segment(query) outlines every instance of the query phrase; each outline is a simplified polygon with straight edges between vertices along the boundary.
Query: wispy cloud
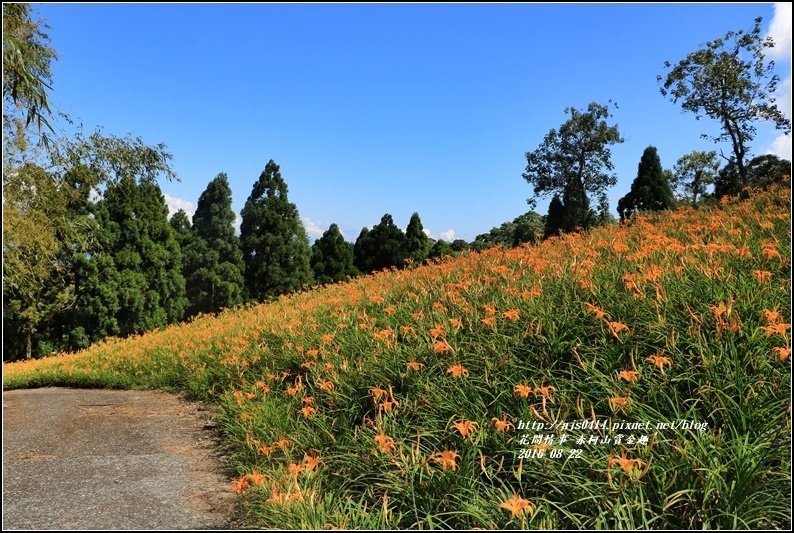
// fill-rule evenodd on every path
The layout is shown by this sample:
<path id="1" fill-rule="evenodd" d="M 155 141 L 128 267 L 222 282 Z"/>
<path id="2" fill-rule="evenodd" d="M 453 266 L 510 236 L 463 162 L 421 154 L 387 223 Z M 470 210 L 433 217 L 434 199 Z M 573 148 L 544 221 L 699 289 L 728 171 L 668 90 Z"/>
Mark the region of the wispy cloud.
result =
<path id="1" fill-rule="evenodd" d="M 454 230 L 453 229 L 449 229 L 445 231 L 440 233 L 440 237 L 444 240 L 448 242 L 450 242 L 454 239 L 456 234 Z"/>
<path id="2" fill-rule="evenodd" d="M 311 240 L 312 239 L 317 239 L 321 237 L 325 230 L 324 230 L 316 223 L 309 218 L 304 216 L 305 217 L 301 217 L 302 222 Z"/>
<path id="3" fill-rule="evenodd" d="M 792 41 L 791 30 L 791 19 L 792 15 L 790 3 L 779 2 L 774 5 L 775 11 L 767 36 L 773 38 L 775 45 L 767 53 L 770 58 L 783 62 L 790 61 Z M 775 97 L 778 109 L 790 120 L 791 116 L 791 73 L 779 84 Z M 780 134 L 765 151 L 790 160 L 792 156 L 791 140 L 791 134 L 784 135 Z"/>
<path id="4" fill-rule="evenodd" d="M 180 209 L 184 210 L 191 220 L 195 210 L 195 208 L 193 203 L 189 201 L 179 198 L 164 194 L 165 200 L 169 210 L 169 218 Z"/>

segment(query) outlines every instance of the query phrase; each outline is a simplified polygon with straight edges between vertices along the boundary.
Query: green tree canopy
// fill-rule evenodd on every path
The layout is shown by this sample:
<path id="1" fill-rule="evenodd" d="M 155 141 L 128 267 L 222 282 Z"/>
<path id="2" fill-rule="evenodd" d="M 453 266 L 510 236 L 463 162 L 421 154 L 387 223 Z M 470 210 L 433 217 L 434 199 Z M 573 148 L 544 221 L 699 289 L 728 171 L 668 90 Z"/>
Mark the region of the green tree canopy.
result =
<path id="1" fill-rule="evenodd" d="M 415 263 L 420 264 L 426 258 L 430 248 L 429 239 L 424 230 L 419 214 L 415 212 L 411 217 L 405 233 L 405 252 L 406 256 L 412 259 Z"/>
<path id="2" fill-rule="evenodd" d="M 610 145 L 623 142 L 616 125 L 610 126 L 607 121 L 611 116 L 608 105 L 591 102 L 586 111 L 568 107 L 565 111 L 571 116 L 558 130 L 552 129 L 535 151 L 526 153 L 527 165 L 523 177 L 533 188 L 535 197 L 557 194 L 562 195 L 566 215 L 563 229 L 587 228 L 594 222 L 590 214 L 588 193 L 600 197 L 605 196 L 606 189 L 616 183 L 616 176 L 611 172 L 614 168 L 611 158 Z M 534 204 L 534 197 L 529 204 Z"/>
<path id="3" fill-rule="evenodd" d="M 379 224 L 375 225 L 369 233 L 367 237 L 371 246 L 371 269 L 376 270 L 387 269 L 393 267 L 402 268 L 404 265 L 404 260 L 406 256 L 405 243 L 405 235 L 400 228 L 396 226 L 391 215 L 387 213 L 383 215 Z"/>
<path id="4" fill-rule="evenodd" d="M 243 273 L 245 267 L 239 239 L 235 234 L 234 224 L 235 215 L 232 209 L 232 193 L 225 173 L 221 173 L 210 182 L 199 198 L 196 211 L 193 216 L 192 226 L 193 238 L 189 245 L 183 248 L 185 259 L 183 271 L 187 284 L 187 294 L 189 302 L 188 315 L 194 315 L 198 313 L 213 313 L 243 303 L 244 279 Z"/>
<path id="5" fill-rule="evenodd" d="M 657 77 L 662 95 L 668 97 L 675 103 L 681 102 L 682 109 L 695 114 L 697 119 L 704 115 L 719 122 L 722 132 L 716 136 L 702 135 L 717 142 L 730 141 L 733 155 L 724 158 L 735 163 L 741 185 L 747 185 L 749 176 L 746 166 L 749 145 L 755 137 L 757 121 L 770 121 L 777 129 L 790 132 L 791 124 L 777 107 L 774 97 L 779 79 L 773 72 L 774 62 L 765 60 L 764 50 L 775 45 L 770 36 L 763 40 L 761 33 L 761 17 L 757 17 L 751 31 L 729 31 L 724 37 L 708 42 L 704 48 L 691 53 L 675 65 L 665 61 L 665 67 L 669 70 L 666 75 Z"/>
<path id="6" fill-rule="evenodd" d="M 80 323 L 97 325 L 96 338 L 111 334 L 124 336 L 147 331 L 182 319 L 187 305 L 179 244 L 167 217 L 168 209 L 158 184 L 148 180 L 137 182 L 133 177 L 125 176 L 108 186 L 101 201 L 96 205 L 96 218 L 98 222 L 99 248 L 92 259 L 95 267 L 89 273 L 82 307 L 86 316 Z"/>
<path id="7" fill-rule="evenodd" d="M 26 3 L 3 3 L 3 128 L 6 141 L 24 151 L 26 147 L 26 133 L 31 125 L 36 128 L 36 132 L 42 134 L 41 141 L 48 144 L 47 130 L 52 131 L 48 119 L 51 114 L 48 95 L 52 82 L 51 64 L 57 57 L 56 51 L 50 46 L 49 36 L 43 31 L 47 28 L 45 24 L 33 21 L 31 7 Z"/>
<path id="8" fill-rule="evenodd" d="M 721 169 L 715 179 L 714 195 L 718 198 L 723 196 L 739 194 L 744 186 L 765 187 L 772 183 L 782 181 L 785 176 L 791 176 L 791 162 L 771 154 L 766 154 L 752 158 L 746 166 L 747 182 L 743 186 L 736 161 L 731 161 Z"/>
<path id="9" fill-rule="evenodd" d="M 296 291 L 308 285 L 312 278 L 310 265 L 311 251 L 305 229 L 299 217 L 297 207 L 288 200 L 286 184 L 281 176 L 279 166 L 271 159 L 254 185 L 242 211 L 241 242 L 245 264 L 245 275 L 246 287 L 251 298 L 260 300 Z"/>
<path id="10" fill-rule="evenodd" d="M 635 211 L 657 211 L 673 208 L 675 201 L 668 180 L 663 170 L 656 148 L 650 145 L 644 151 L 639 164 L 637 176 L 632 183 L 630 192 L 620 199 L 618 203 L 618 211 L 622 219 L 628 216 Z"/>
<path id="11" fill-rule="evenodd" d="M 674 185 L 680 193 L 682 198 L 690 200 L 693 205 L 697 205 L 699 197 L 701 198 L 706 194 L 708 186 L 713 184 L 719 168 L 716 151 L 705 152 L 701 151 L 693 151 L 678 159 L 674 168 Z"/>
<path id="12" fill-rule="evenodd" d="M 492 228 L 489 232 L 477 235 L 471 245 L 474 250 L 481 250 L 497 246 L 507 247 L 506 248 L 518 246 L 527 242 L 534 243 L 543 233 L 543 221 L 541 216 L 532 210 L 517 217 L 512 221 L 503 223 L 498 227 Z M 455 246 L 451 246 L 454 251 Z"/>
<path id="13" fill-rule="evenodd" d="M 311 262 L 315 280 L 321 284 L 326 284 L 340 282 L 356 275 L 357 271 L 353 264 L 353 245 L 346 242 L 337 225 L 332 223 L 329 229 L 312 245 L 312 258 Z"/>

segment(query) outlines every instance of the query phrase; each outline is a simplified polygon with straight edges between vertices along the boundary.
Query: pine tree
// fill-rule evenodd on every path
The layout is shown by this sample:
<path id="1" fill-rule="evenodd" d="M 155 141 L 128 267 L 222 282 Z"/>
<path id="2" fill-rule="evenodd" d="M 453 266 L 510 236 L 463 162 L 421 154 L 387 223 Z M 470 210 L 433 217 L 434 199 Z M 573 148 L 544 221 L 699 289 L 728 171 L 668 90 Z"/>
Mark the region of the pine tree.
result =
<path id="1" fill-rule="evenodd" d="M 147 331 L 182 319 L 187 303 L 184 278 L 181 273 L 182 259 L 178 241 L 168 220 L 164 198 L 156 181 L 143 179 L 138 184 L 134 177 L 124 176 L 118 182 L 110 184 L 96 210 L 99 248 L 90 261 L 86 291 L 82 296 L 83 323 L 92 325 L 94 339 L 109 335 L 126 335 Z"/>
<path id="2" fill-rule="evenodd" d="M 369 233 L 367 237 L 371 247 L 370 268 L 374 270 L 388 269 L 392 267 L 402 268 L 404 265 L 404 260 L 406 256 L 405 247 L 405 234 L 394 223 L 391 215 L 387 213 L 382 218 L 379 224 L 375 225 Z"/>
<path id="3" fill-rule="evenodd" d="M 353 264 L 353 245 L 345 241 L 337 225 L 332 223 L 328 230 L 312 245 L 312 267 L 316 281 L 321 284 L 326 284 L 339 282 L 355 276 L 357 272 Z"/>
<path id="4" fill-rule="evenodd" d="M 406 230 L 405 239 L 405 251 L 406 257 L 410 257 L 415 263 L 420 264 L 426 258 L 429 251 L 429 239 L 425 232 L 420 218 L 418 213 L 413 213 Z"/>
<path id="5" fill-rule="evenodd" d="M 672 208 L 676 203 L 668 181 L 662 168 L 660 160 L 655 147 L 650 146 L 645 149 L 638 167 L 638 174 L 631 186 L 631 190 L 618 202 L 618 210 L 622 219 L 626 218 L 630 213 L 637 210 L 646 211 L 658 211 Z"/>
<path id="6" fill-rule="evenodd" d="M 372 259 L 373 253 L 372 244 L 369 235 L 370 231 L 368 227 L 363 227 L 354 245 L 354 265 L 361 273 L 368 273 L 372 271 Z"/>
<path id="7" fill-rule="evenodd" d="M 225 173 L 220 173 L 207 187 L 199 198 L 192 226 L 193 239 L 189 246 L 184 250 L 186 258 L 184 274 L 186 279 L 189 304 L 188 314 L 211 313 L 242 303 L 243 299 L 244 279 L 243 272 L 245 268 L 239 238 L 235 235 L 234 224 L 235 216 L 231 206 L 232 199 L 227 177 Z"/>
<path id="8" fill-rule="evenodd" d="M 549 209 L 545 221 L 544 238 L 546 238 L 558 235 L 562 232 L 564 213 L 564 207 L 558 195 L 554 195 L 549 205 Z"/>
<path id="9" fill-rule="evenodd" d="M 311 251 L 305 229 L 300 220 L 296 206 L 288 201 L 286 184 L 282 178 L 277 164 L 271 159 L 254 185 L 251 193 L 242 211 L 241 242 L 245 264 L 245 283 L 250 297 L 259 300 L 299 290 L 311 282 L 311 270 L 310 265 Z"/>

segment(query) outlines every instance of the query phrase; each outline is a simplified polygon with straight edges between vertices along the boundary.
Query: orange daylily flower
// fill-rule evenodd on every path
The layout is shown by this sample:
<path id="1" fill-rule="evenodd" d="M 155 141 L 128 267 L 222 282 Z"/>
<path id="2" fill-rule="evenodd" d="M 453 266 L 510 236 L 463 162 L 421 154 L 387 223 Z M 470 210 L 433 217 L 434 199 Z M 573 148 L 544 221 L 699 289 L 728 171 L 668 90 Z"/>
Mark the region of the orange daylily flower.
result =
<path id="1" fill-rule="evenodd" d="M 415 371 L 420 371 L 421 369 L 425 367 L 426 366 L 422 363 L 416 361 L 412 361 L 407 363 L 406 362 L 406 366 L 411 369 Z"/>
<path id="2" fill-rule="evenodd" d="M 382 396 L 386 396 L 389 392 L 379 387 L 374 387 L 369 389 L 370 394 L 372 394 L 374 401 L 377 402 Z"/>
<path id="3" fill-rule="evenodd" d="M 443 337 L 447 336 L 442 325 L 436 323 L 435 327 L 431 328 L 430 332 L 434 339 L 436 339 L 439 337 Z"/>
<path id="4" fill-rule="evenodd" d="M 378 409 L 389 413 L 393 412 L 394 409 L 400 405 L 394 398 L 390 400 L 385 401 L 378 405 Z"/>
<path id="5" fill-rule="evenodd" d="M 630 404 L 630 396 L 622 397 L 617 397 L 610 397 L 608 401 L 610 406 L 613 410 L 625 410 Z"/>
<path id="6" fill-rule="evenodd" d="M 302 399 L 302 403 L 305 405 L 312 405 L 313 403 L 314 398 L 311 396 L 307 396 L 303 398 Z"/>
<path id="7" fill-rule="evenodd" d="M 526 399 L 534 390 L 529 386 L 521 384 L 517 384 L 519 385 L 515 385 L 513 391 L 517 394 Z"/>
<path id="8" fill-rule="evenodd" d="M 619 378 L 631 383 L 640 379 L 640 375 L 637 371 L 631 370 L 623 370 L 618 373 Z"/>
<path id="9" fill-rule="evenodd" d="M 388 453 L 397 446 L 393 438 L 384 434 L 379 434 L 372 438 L 377 443 L 379 448 L 382 453 Z"/>
<path id="10" fill-rule="evenodd" d="M 405 325 L 400 327 L 401 333 L 406 336 L 415 332 L 415 328 L 414 327 L 409 325 Z"/>
<path id="11" fill-rule="evenodd" d="M 333 340 L 334 336 L 334 334 L 332 333 L 328 333 L 322 336 L 322 340 L 323 344 L 328 344 Z"/>
<path id="12" fill-rule="evenodd" d="M 275 447 L 271 446 L 262 446 L 257 448 L 257 453 L 261 454 L 267 457 L 267 456 L 271 455 L 274 450 L 275 452 Z"/>
<path id="13" fill-rule="evenodd" d="M 316 409 L 313 407 L 309 405 L 307 405 L 300 410 L 304 416 L 308 418 L 316 413 Z"/>
<path id="14" fill-rule="evenodd" d="M 616 338 L 620 338 L 618 334 L 622 331 L 627 331 L 630 329 L 624 323 L 617 321 L 613 322 L 607 321 L 607 325 L 608 325 L 611 332 Z"/>
<path id="15" fill-rule="evenodd" d="M 507 417 L 505 414 L 501 420 L 495 417 L 492 420 L 497 432 L 505 432 L 510 430 L 510 428 L 516 428 L 513 424 L 507 421 Z"/>
<path id="16" fill-rule="evenodd" d="M 584 304 L 588 309 L 595 317 L 598 321 L 604 318 L 606 314 L 605 312 L 596 306 L 591 304 L 588 302 L 584 302 Z"/>
<path id="17" fill-rule="evenodd" d="M 784 361 L 790 356 L 791 352 L 791 348 L 789 347 L 776 347 L 772 349 L 777 352 L 777 357 L 780 362 Z"/>
<path id="18" fill-rule="evenodd" d="M 487 304 L 484 306 L 486 313 L 488 317 L 495 315 L 496 311 L 495 307 Z"/>
<path id="19" fill-rule="evenodd" d="M 303 465 L 299 463 L 290 463 L 288 466 L 289 471 L 292 476 L 296 478 L 298 477 L 298 475 L 304 471 L 304 465 Z"/>
<path id="20" fill-rule="evenodd" d="M 447 342 L 443 340 L 440 340 L 435 342 L 433 347 L 435 353 L 445 353 L 451 351 L 451 347 L 450 346 Z"/>
<path id="21" fill-rule="evenodd" d="M 535 507 L 532 503 L 527 500 L 516 495 L 513 496 L 513 497 L 503 502 L 498 506 L 501 508 L 510 511 L 513 518 L 518 517 L 523 513 L 533 514 Z"/>
<path id="22" fill-rule="evenodd" d="M 267 384 L 266 384 L 262 381 L 257 381 L 255 384 L 256 387 L 260 389 L 263 393 L 267 393 L 270 392 L 270 389 Z"/>
<path id="23" fill-rule="evenodd" d="M 458 466 L 455 460 L 456 458 L 461 457 L 456 452 L 448 450 L 444 450 L 446 451 L 438 452 L 433 458 L 434 461 L 441 464 L 443 470 L 445 471 L 448 469 L 456 470 Z"/>
<path id="24" fill-rule="evenodd" d="M 608 461 L 608 477 L 611 482 L 611 471 L 616 465 L 620 466 L 629 477 L 633 479 L 638 478 L 640 473 L 640 469 L 645 465 L 644 461 L 637 459 L 628 459 L 625 452 L 624 452 L 621 457 L 610 457 Z"/>
<path id="25" fill-rule="evenodd" d="M 452 326 L 456 329 L 461 329 L 462 327 L 462 320 L 458 318 L 450 318 L 449 321 Z"/>
<path id="26" fill-rule="evenodd" d="M 469 372 L 464 366 L 460 364 L 456 364 L 448 368 L 445 373 L 447 374 L 451 374 L 453 377 L 458 378 L 462 376 L 468 378 Z"/>
<path id="27" fill-rule="evenodd" d="M 514 308 L 504 312 L 503 315 L 506 319 L 511 320 L 517 320 L 520 316 L 519 310 Z"/>
<path id="28" fill-rule="evenodd" d="M 787 330 L 790 329 L 790 324 L 781 323 L 777 323 L 772 325 L 759 327 L 766 333 L 767 338 L 776 334 L 784 336 Z"/>
<path id="29" fill-rule="evenodd" d="M 672 360 L 668 357 L 661 355 L 661 352 L 656 354 L 648 357 L 645 361 L 652 363 L 660 369 L 664 369 L 662 368 L 666 365 L 672 367 Z"/>
<path id="30" fill-rule="evenodd" d="M 765 320 L 767 324 L 772 325 L 777 323 L 781 320 L 781 316 L 779 312 L 775 310 L 763 310 L 763 315 Z"/>
<path id="31" fill-rule="evenodd" d="M 754 277 L 756 278 L 758 282 L 763 284 L 771 278 L 772 274 L 771 272 L 764 270 L 754 270 L 753 273 Z"/>
<path id="32" fill-rule="evenodd" d="M 556 387 L 550 385 L 548 386 L 540 386 L 535 388 L 534 393 L 537 397 L 539 395 L 546 399 L 551 400 L 551 391 L 557 391 Z"/>
<path id="33" fill-rule="evenodd" d="M 481 320 L 481 322 L 490 327 L 493 328 L 495 327 L 496 320 L 492 315 Z"/>
<path id="34" fill-rule="evenodd" d="M 478 424 L 474 422 L 467 420 L 463 420 L 456 422 L 453 425 L 463 437 L 467 437 L 472 432 L 476 431 Z"/>
<path id="35" fill-rule="evenodd" d="M 388 306 L 384 308 L 384 312 L 388 314 L 388 315 L 392 315 L 395 313 L 396 309 L 394 306 Z"/>
<path id="36" fill-rule="evenodd" d="M 316 469 L 321 463 L 320 457 L 316 455 L 312 455 L 304 454 L 304 463 L 305 471 L 310 472 Z"/>
<path id="37" fill-rule="evenodd" d="M 319 382 L 318 387 L 319 385 L 319 388 L 325 391 L 332 391 L 335 386 L 334 382 L 329 381 L 326 380 Z"/>

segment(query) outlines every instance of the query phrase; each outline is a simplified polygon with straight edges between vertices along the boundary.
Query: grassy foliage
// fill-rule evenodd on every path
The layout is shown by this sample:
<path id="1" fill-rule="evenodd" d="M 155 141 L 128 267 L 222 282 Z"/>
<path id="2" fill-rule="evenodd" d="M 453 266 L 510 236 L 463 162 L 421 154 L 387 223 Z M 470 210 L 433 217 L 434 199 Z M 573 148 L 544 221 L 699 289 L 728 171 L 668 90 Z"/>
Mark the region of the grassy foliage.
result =
<path id="1" fill-rule="evenodd" d="M 537 246 L 472 254 L 406 271 L 387 272 L 194 321 L 125 340 L 110 340 L 76 354 L 4 366 L 4 387 L 58 385 L 173 389 L 217 404 L 247 521 L 260 528 L 782 528 L 790 524 L 791 471 L 790 362 L 790 190 L 786 187 L 755 193 L 748 200 L 727 199 L 713 208 L 684 209 L 574 236 L 550 239 Z M 708 428 L 658 429 L 656 424 L 692 420 Z M 578 429 L 564 425 L 585 420 L 606 424 L 606 429 Z M 649 422 L 648 430 L 609 429 L 621 422 Z M 534 434 L 554 435 L 554 443 L 531 443 Z M 546 431 L 518 428 L 531 422 L 546 424 Z M 629 441 L 629 435 L 649 437 L 647 443 Z M 520 457 L 544 452 L 543 458 Z"/>

